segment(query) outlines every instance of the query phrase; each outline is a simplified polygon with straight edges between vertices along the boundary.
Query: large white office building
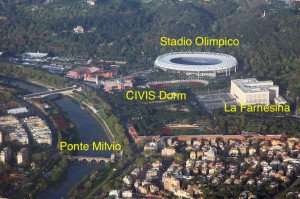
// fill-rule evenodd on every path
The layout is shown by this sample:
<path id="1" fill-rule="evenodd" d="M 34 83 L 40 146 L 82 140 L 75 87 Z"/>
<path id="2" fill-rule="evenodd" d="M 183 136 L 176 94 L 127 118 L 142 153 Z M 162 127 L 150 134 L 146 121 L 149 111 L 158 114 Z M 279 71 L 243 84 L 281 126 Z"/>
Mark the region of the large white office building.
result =
<path id="1" fill-rule="evenodd" d="M 230 91 L 231 95 L 235 98 L 238 103 L 246 105 L 259 104 L 269 105 L 270 104 L 283 104 L 287 103 L 285 99 L 279 95 L 279 87 L 276 85 L 274 85 L 273 81 L 258 81 L 258 80 L 254 78 L 250 78 L 248 79 L 239 79 L 231 80 L 231 87 Z"/>

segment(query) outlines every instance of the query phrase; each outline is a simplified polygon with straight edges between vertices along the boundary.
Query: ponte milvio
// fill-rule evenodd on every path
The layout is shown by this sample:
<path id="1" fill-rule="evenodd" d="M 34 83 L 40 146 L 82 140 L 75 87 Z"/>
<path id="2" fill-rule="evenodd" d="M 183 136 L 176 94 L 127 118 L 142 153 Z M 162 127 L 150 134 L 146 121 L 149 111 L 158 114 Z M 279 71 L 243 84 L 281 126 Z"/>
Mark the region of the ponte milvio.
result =
<path id="1" fill-rule="evenodd" d="M 23 96 L 24 100 L 32 99 L 43 98 L 47 96 L 53 95 L 56 94 L 70 94 L 74 91 L 80 91 L 82 90 L 81 87 L 75 85 L 71 87 L 66 87 L 66 88 L 50 90 L 41 92 L 33 93 L 25 95 Z"/>
<path id="2" fill-rule="evenodd" d="M 103 162 L 106 163 L 112 162 L 112 158 L 106 157 L 100 157 L 84 156 L 67 156 L 68 159 L 72 161 L 74 161 L 85 162 L 83 161 L 90 163 L 94 162 L 99 163 Z"/>

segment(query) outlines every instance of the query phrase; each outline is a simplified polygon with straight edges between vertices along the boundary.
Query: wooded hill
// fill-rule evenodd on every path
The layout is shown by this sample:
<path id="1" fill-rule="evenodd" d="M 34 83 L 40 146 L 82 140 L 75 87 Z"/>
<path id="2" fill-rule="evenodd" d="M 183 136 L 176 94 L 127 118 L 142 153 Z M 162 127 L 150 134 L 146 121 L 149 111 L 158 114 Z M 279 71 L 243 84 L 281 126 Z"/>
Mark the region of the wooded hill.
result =
<path id="1" fill-rule="evenodd" d="M 181 1 L 175 0 L 98 0 L 95 7 L 88 5 L 85 0 L 0 0 L 0 51 L 9 51 L 15 53 L 31 51 L 51 52 L 56 55 L 98 57 L 120 59 L 126 59 L 132 64 L 132 68 L 141 67 L 152 67 L 155 57 L 162 53 L 179 50 L 219 51 L 232 54 L 238 58 L 240 71 L 244 77 L 255 76 L 262 79 L 271 79 L 278 83 L 284 88 L 289 88 L 293 96 L 300 92 L 300 14 L 294 9 L 278 1 L 271 1 L 257 0 L 253 1 L 239 0 L 212 0 L 208 2 L 200 0 Z M 173 37 L 179 37 L 184 36 L 192 38 L 197 35 L 206 35 L 212 37 L 232 37 L 240 39 L 241 45 L 237 48 L 208 49 L 166 48 L 160 47 L 159 40 L 162 35 Z M 75 34 L 72 29 L 80 24 L 85 30 L 85 34 Z M 262 17 L 265 10 L 266 16 Z"/>

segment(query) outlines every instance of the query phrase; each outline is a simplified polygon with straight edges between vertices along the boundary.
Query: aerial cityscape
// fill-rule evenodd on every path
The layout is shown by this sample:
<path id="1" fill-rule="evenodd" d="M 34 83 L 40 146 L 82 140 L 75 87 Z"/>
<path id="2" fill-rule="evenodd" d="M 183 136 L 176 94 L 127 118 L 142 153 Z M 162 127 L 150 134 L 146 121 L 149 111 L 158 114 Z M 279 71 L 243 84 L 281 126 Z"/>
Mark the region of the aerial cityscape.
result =
<path id="1" fill-rule="evenodd" d="M 27 198 L 32 199 L 103 199 L 140 199 L 147 198 L 174 199 L 296 199 L 300 197 L 300 0 L 225 0 L 52 0 L 0 0 L 0 198 L 7 199 Z"/>

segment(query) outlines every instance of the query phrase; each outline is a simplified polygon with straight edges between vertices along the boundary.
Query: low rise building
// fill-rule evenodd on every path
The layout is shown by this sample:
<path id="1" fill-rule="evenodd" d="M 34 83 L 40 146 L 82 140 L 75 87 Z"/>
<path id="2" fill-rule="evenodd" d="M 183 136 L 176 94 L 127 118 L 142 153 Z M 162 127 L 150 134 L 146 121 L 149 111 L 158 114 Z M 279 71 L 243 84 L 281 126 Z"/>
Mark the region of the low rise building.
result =
<path id="1" fill-rule="evenodd" d="M 155 142 L 149 142 L 151 143 L 146 143 L 144 147 L 144 151 L 157 151 L 158 149 L 158 144 Z"/>
<path id="2" fill-rule="evenodd" d="M 167 148 L 163 148 L 161 152 L 161 155 L 164 157 L 171 157 L 175 155 L 176 154 L 176 150 L 174 148 L 168 147 Z"/>
<path id="3" fill-rule="evenodd" d="M 34 141 L 39 144 L 46 144 L 51 145 L 52 143 L 52 134 L 50 129 L 47 125 L 40 117 L 36 116 L 32 116 L 24 119 L 24 122 L 28 128 L 32 135 Z"/>
<path id="4" fill-rule="evenodd" d="M 116 68 L 112 67 L 100 67 L 102 68 L 96 67 L 89 67 L 86 71 L 84 75 L 84 79 L 85 81 L 94 82 L 97 84 L 98 84 L 99 78 L 113 78 L 117 73 L 117 72 Z"/>
<path id="5" fill-rule="evenodd" d="M 29 139 L 27 134 L 25 130 L 17 118 L 13 116 L 3 116 L 1 117 L 0 118 L 0 128 L 5 132 L 8 134 L 9 141 L 15 141 L 21 144 L 25 145 L 29 143 Z"/>
<path id="6" fill-rule="evenodd" d="M 110 78 L 114 77 L 117 73 L 117 69 L 115 67 L 109 66 L 105 66 L 107 67 L 82 67 L 71 70 L 66 74 L 66 77 L 73 79 L 80 79 L 86 81 L 93 82 L 97 84 L 100 78 Z"/>
<path id="7" fill-rule="evenodd" d="M 28 109 L 25 107 L 22 107 L 18 108 L 8 109 L 7 112 L 9 114 L 15 115 L 20 114 L 28 113 Z"/>
<path id="8" fill-rule="evenodd" d="M 66 75 L 66 77 L 73 79 L 79 79 L 83 78 L 83 77 L 80 72 L 81 71 L 76 70 L 73 70 L 69 71 Z"/>
<path id="9" fill-rule="evenodd" d="M 117 79 L 115 80 L 107 80 L 102 82 L 103 88 L 105 92 L 111 92 L 115 90 L 121 91 L 122 90 L 129 89 L 127 88 L 132 88 L 133 86 L 133 80 L 131 79 Z"/>
<path id="10" fill-rule="evenodd" d="M 149 169 L 146 173 L 146 180 L 151 180 L 157 178 L 159 173 L 158 171 L 160 170 L 153 168 L 151 169 Z"/>
<path id="11" fill-rule="evenodd" d="M 0 145 L 1 145 L 3 141 L 4 143 L 4 138 L 3 140 L 4 136 L 3 134 L 0 130 Z"/>
<path id="12" fill-rule="evenodd" d="M 133 184 L 133 181 L 131 176 L 124 176 L 123 179 L 123 183 L 124 183 L 129 186 L 129 185 Z"/>
<path id="13" fill-rule="evenodd" d="M 133 194 L 131 190 L 127 190 L 122 192 L 122 197 L 125 198 L 132 198 L 133 196 Z"/>
<path id="14" fill-rule="evenodd" d="M 47 71 L 54 74 L 63 74 L 65 70 L 65 67 L 58 65 L 56 65 L 52 64 L 54 65 L 45 66 L 45 69 L 49 70 Z M 43 66 L 42 67 L 43 69 Z"/>
<path id="15" fill-rule="evenodd" d="M 22 54 L 22 57 L 25 58 L 35 59 L 42 58 L 46 58 L 48 55 L 48 53 L 34 52 L 26 52 Z"/>
<path id="16" fill-rule="evenodd" d="M 5 163 L 9 162 L 9 161 L 11 158 L 11 153 L 12 153 L 10 148 L 9 147 L 5 147 L 4 149 L 0 151 L 0 162 Z"/>
<path id="17" fill-rule="evenodd" d="M 27 148 L 22 148 L 17 154 L 16 161 L 17 159 L 17 164 L 26 164 L 29 160 L 29 153 Z"/>
<path id="18" fill-rule="evenodd" d="M 88 5 L 89 4 L 91 6 L 95 6 L 96 4 L 96 0 L 88 0 L 86 1 Z"/>
<path id="19" fill-rule="evenodd" d="M 112 190 L 110 191 L 108 196 L 114 198 L 115 199 L 119 199 L 120 197 L 119 198 L 120 192 L 119 190 Z"/>
<path id="20" fill-rule="evenodd" d="M 187 192 L 187 191 L 179 189 L 180 190 L 176 190 L 174 193 L 174 195 L 178 197 L 179 198 L 184 198 L 190 199 L 194 198 L 190 195 L 191 194 Z"/>
<path id="21" fill-rule="evenodd" d="M 79 25 L 74 28 L 73 29 L 74 33 L 79 34 L 81 34 L 85 32 L 84 28 L 81 26 Z"/>
<path id="22" fill-rule="evenodd" d="M 214 161 L 215 161 L 216 157 L 216 150 L 214 148 L 210 148 L 209 150 L 204 152 L 204 156 L 202 158 L 203 160 Z"/>
<path id="23" fill-rule="evenodd" d="M 174 177 L 172 176 L 164 176 L 162 179 L 163 185 L 165 190 L 172 192 L 175 192 L 175 190 L 179 190 L 180 188 L 180 181 Z"/>

